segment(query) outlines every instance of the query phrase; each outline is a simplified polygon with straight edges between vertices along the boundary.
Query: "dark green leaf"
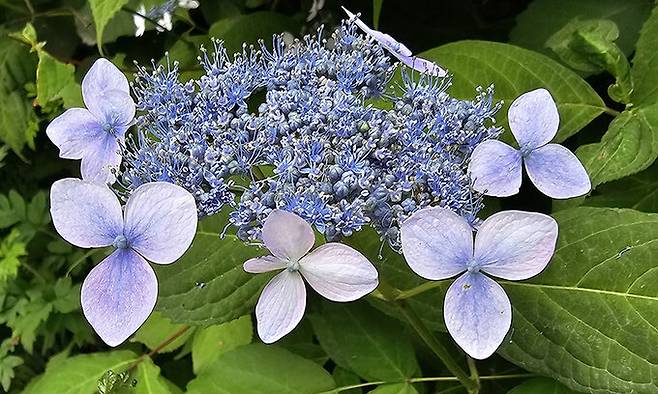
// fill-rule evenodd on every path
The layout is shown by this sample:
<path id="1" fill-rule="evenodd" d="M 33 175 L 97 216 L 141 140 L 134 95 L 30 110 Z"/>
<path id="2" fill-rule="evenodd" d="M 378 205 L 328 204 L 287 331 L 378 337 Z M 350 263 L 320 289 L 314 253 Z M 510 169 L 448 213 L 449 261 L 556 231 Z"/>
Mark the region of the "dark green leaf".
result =
<path id="1" fill-rule="evenodd" d="M 197 374 L 213 362 L 223 354 L 236 348 L 251 343 L 253 331 L 251 319 L 251 316 L 247 315 L 232 321 L 221 324 L 198 329 L 194 337 L 192 344 L 192 359 L 194 372 Z"/>
<path id="2" fill-rule="evenodd" d="M 103 34 L 106 26 L 113 17 L 123 6 L 127 4 L 129 0 L 88 0 L 95 23 L 97 35 L 97 43 L 103 43 Z"/>
<path id="3" fill-rule="evenodd" d="M 658 99 L 658 75 L 656 63 L 658 56 L 658 5 L 653 11 L 643 27 L 638 41 L 636 45 L 636 52 L 633 61 L 632 75 L 635 86 L 632 100 L 635 105 L 655 103 Z"/>
<path id="4" fill-rule="evenodd" d="M 387 384 L 378 386 L 377 388 L 369 392 L 369 394 L 417 394 L 418 392 L 412 384 L 406 383 L 395 383 L 391 384 Z"/>
<path id="5" fill-rule="evenodd" d="M 311 315 L 310 319 L 319 341 L 332 360 L 342 367 L 355 372 L 363 378 L 367 380 L 402 381 L 415 375 L 419 370 L 413 347 L 408 337 L 400 334 L 404 329 L 398 322 L 380 314 L 362 302 L 346 305 L 323 303 L 322 313 Z"/>
<path id="6" fill-rule="evenodd" d="M 554 141 L 560 142 L 579 131 L 593 119 L 603 112 L 605 106 L 602 100 L 586 82 L 572 71 L 543 55 L 507 44 L 479 41 L 460 41 L 435 48 L 421 54 L 422 57 L 429 58 L 446 67 L 454 75 L 453 84 L 449 91 L 454 96 L 460 98 L 472 98 L 477 87 L 495 84 L 495 100 L 503 100 L 504 106 L 497 118 L 500 125 L 506 126 L 507 109 L 514 99 L 526 92 L 541 87 L 550 91 L 557 103 L 560 114 L 560 128 Z"/>
<path id="7" fill-rule="evenodd" d="M 596 194 L 587 198 L 583 204 L 590 206 L 625 208 L 630 208 L 645 212 L 658 212 L 658 163 L 654 163 L 652 166 L 640 173 L 623 178 L 620 180 L 601 185 L 597 190 Z"/>
<path id="8" fill-rule="evenodd" d="M 228 394 L 240 394 L 244 393 L 263 394 L 275 393 L 280 394 L 314 394 L 330 390 L 336 386 L 330 374 L 315 363 L 275 346 L 267 346 L 259 344 L 253 344 L 240 347 L 223 355 L 213 363 L 206 368 L 193 380 L 189 383 L 187 393 L 192 394 L 203 394 L 217 392 Z"/>
<path id="9" fill-rule="evenodd" d="M 529 380 L 515 387 L 507 393 L 509 394 L 575 394 L 576 392 L 551 379 L 542 377 L 538 377 Z"/>

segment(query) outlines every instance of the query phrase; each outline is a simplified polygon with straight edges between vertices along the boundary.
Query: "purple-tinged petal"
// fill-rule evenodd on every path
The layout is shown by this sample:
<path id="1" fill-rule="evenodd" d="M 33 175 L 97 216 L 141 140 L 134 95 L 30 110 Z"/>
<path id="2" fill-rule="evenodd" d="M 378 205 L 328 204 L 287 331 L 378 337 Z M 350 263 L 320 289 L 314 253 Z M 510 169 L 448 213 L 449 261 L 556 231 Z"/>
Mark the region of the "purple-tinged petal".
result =
<path id="1" fill-rule="evenodd" d="M 467 354 L 476 359 L 485 359 L 492 355 L 500 345 L 505 337 L 511 325 L 512 312 L 510 302 L 503 288 L 493 280 L 480 273 L 466 273 L 457 279 L 449 288 L 446 294 L 444 304 L 444 317 L 447 329 L 455 341 Z"/>
<path id="2" fill-rule="evenodd" d="M 163 182 L 152 182 L 140 186 L 133 191 L 125 206 L 125 235 L 130 246 L 147 259 L 157 264 L 170 264 L 182 256 L 191 244 L 196 232 L 198 216 L 194 198 L 188 191 L 174 184 Z"/>
<path id="3" fill-rule="evenodd" d="M 281 210 L 273 210 L 266 219 L 262 229 L 262 239 L 265 245 L 273 255 L 282 259 L 297 261 L 307 253 L 313 246 L 315 241 L 315 237 L 311 226 L 303 219 L 296 214 Z"/>
<path id="4" fill-rule="evenodd" d="M 559 125 L 559 115 L 557 107 L 550 93 L 545 89 L 538 89 L 519 96 L 511 105 L 508 112 L 508 116 L 510 128 L 518 143 L 522 150 L 532 150 L 544 145 L 551 141 L 556 135 Z"/>
<path id="5" fill-rule="evenodd" d="M 489 196 L 504 197 L 513 195 L 518 193 L 521 185 L 522 177 L 522 158 L 519 151 L 502 142 L 495 140 L 488 140 L 477 145 L 472 154 L 468 168 L 468 171 L 473 183 L 473 188 L 477 191 Z"/>
<path id="6" fill-rule="evenodd" d="M 90 112 L 96 116 L 102 124 L 106 131 L 116 137 L 122 137 L 133 120 L 135 114 L 136 108 L 135 104 L 130 95 L 124 92 L 117 90 L 111 90 L 105 92 L 98 100 L 95 106 L 88 106 Z"/>
<path id="7" fill-rule="evenodd" d="M 117 90 L 129 94 L 129 84 L 127 78 L 119 69 L 106 59 L 102 58 L 96 60 L 83 79 L 82 84 L 82 94 L 85 105 L 90 109 L 92 113 L 103 113 L 99 110 L 105 105 L 105 94 L 110 91 Z"/>
<path id="8" fill-rule="evenodd" d="M 81 302 L 84 315 L 96 332 L 106 344 L 114 347 L 122 343 L 136 331 L 145 321 L 151 313 L 156 303 L 158 288 L 156 275 L 148 263 L 140 256 L 129 249 L 118 249 L 92 269 L 83 282 L 81 293 Z"/>
<path id="9" fill-rule="evenodd" d="M 585 169 L 579 160 L 573 153 L 563 146 L 556 144 L 548 144 L 531 152 L 525 159 L 525 167 L 529 177 L 533 183 L 541 192 L 550 197 L 556 199 L 563 199 L 575 197 L 583 195 L 589 192 L 591 188 L 591 183 L 588 175 Z"/>
<path id="10" fill-rule="evenodd" d="M 264 256 L 247 260 L 243 265 L 243 269 L 247 272 L 252 273 L 262 273 L 282 269 L 287 267 L 287 263 L 286 261 L 274 256 Z"/>
<path id="11" fill-rule="evenodd" d="M 306 302 L 306 290 L 301 275 L 297 272 L 293 272 L 285 270 L 273 277 L 263 290 L 256 306 L 257 329 L 259 336 L 264 343 L 271 343 L 275 342 L 290 332 L 298 325 L 302 318 L 305 310 Z"/>
<path id="12" fill-rule="evenodd" d="M 558 224 L 552 217 L 540 213 L 516 211 L 504 211 L 495 214 L 486 219 L 479 227 L 475 240 L 475 261 L 482 271 L 498 277 L 510 280 L 520 280 L 529 278 L 541 272 L 549 262 L 553 254 L 558 234 Z"/>
<path id="13" fill-rule="evenodd" d="M 373 291 L 378 286 L 378 272 L 366 257 L 356 250 L 346 245 L 338 243 L 328 243 L 319 247 L 306 256 L 302 258 L 299 264 L 302 276 L 311 286 L 318 293 L 329 300 L 341 302 L 353 301 L 360 298 Z"/>
<path id="14" fill-rule="evenodd" d="M 414 272 L 422 277 L 432 280 L 446 279 L 466 270 L 468 261 L 472 260 L 473 252 L 473 238 L 471 226 L 463 218 L 446 208 L 433 207 L 419 210 L 401 224 L 401 239 L 403 255 L 407 263 Z"/>
<path id="15" fill-rule="evenodd" d="M 120 152 L 120 147 L 116 138 L 106 133 L 104 136 L 98 138 L 94 143 L 89 145 L 81 161 L 81 176 L 86 181 L 101 184 L 113 184 L 115 180 L 115 176 L 114 171 L 118 170 L 122 160 L 122 156 Z"/>
<path id="16" fill-rule="evenodd" d="M 385 33 L 372 29 L 368 28 L 364 23 L 357 19 L 357 23 L 366 33 L 370 35 L 379 43 L 383 46 L 389 51 L 397 56 L 411 56 L 412 54 L 411 50 L 401 43 L 389 35 Z M 366 28 L 360 26 L 362 25 Z M 364 30 L 367 28 L 369 30 Z"/>
<path id="17" fill-rule="evenodd" d="M 421 58 L 414 56 L 396 56 L 400 61 L 407 66 L 421 73 L 422 73 L 437 77 L 443 77 L 447 76 L 447 71 L 442 68 L 435 63 L 431 61 Z"/>
<path id="18" fill-rule="evenodd" d="M 83 248 L 100 247 L 111 245 L 117 236 L 123 233 L 123 222 L 121 206 L 117 198 L 111 190 L 104 186 L 72 178 L 68 178 L 57 181 L 52 185 L 50 194 L 51 206 L 50 210 L 54 226 L 59 234 L 70 243 Z"/>
<path id="19" fill-rule="evenodd" d="M 81 159 L 83 155 L 98 143 L 106 134 L 103 130 L 97 118 L 87 110 L 82 108 L 73 108 L 66 111 L 62 114 L 51 121 L 46 130 L 46 133 L 52 142 L 59 148 L 60 152 L 59 157 L 69 159 Z"/>

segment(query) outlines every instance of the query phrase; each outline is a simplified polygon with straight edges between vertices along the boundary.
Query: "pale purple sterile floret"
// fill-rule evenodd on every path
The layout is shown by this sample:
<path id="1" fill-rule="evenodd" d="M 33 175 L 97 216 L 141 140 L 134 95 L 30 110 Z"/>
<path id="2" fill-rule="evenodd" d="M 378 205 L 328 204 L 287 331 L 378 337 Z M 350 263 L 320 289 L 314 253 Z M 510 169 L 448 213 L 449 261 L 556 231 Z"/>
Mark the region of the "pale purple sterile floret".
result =
<path id="1" fill-rule="evenodd" d="M 82 80 L 82 97 L 87 108 L 71 108 L 53 120 L 48 126 L 46 132 L 49 138 L 60 149 L 60 157 L 68 159 L 82 159 L 81 166 L 82 179 L 98 183 L 113 183 L 115 178 L 113 170 L 118 168 L 121 162 L 120 146 L 123 145 L 125 133 L 132 123 L 135 113 L 135 104 L 130 96 L 128 80 L 120 70 L 106 59 L 101 58 L 96 61 Z"/>
<path id="2" fill-rule="evenodd" d="M 446 327 L 459 346 L 473 358 L 484 359 L 493 354 L 502 342 L 511 325 L 511 304 L 503 288 L 485 274 L 508 280 L 524 280 L 536 275 L 547 266 L 554 252 L 558 231 L 557 221 L 545 214 L 516 211 L 505 211 L 494 214 L 480 224 L 474 242 L 472 227 L 466 220 L 448 209 L 434 207 L 420 210 L 401 224 L 401 238 L 403 254 L 410 268 L 419 275 L 429 280 L 443 280 L 462 273 L 447 290 L 444 303 L 444 316 Z"/>
<path id="3" fill-rule="evenodd" d="M 438 77 L 446 77 L 448 72 L 433 62 L 413 55 L 410 49 L 387 34 L 370 28 L 369 26 L 359 19 L 359 17 L 348 10 L 344 7 L 342 7 L 351 22 L 355 23 L 363 32 L 372 37 L 402 63 L 408 67 L 422 73 Z"/>
<path id="4" fill-rule="evenodd" d="M 82 285 L 81 298 L 83 314 L 104 342 L 111 346 L 116 346 L 122 343 L 142 325 L 155 306 L 158 289 L 156 274 L 146 260 L 159 264 L 170 264 L 182 256 L 189 247 L 195 234 L 197 225 L 197 208 L 193 196 L 183 188 L 169 183 L 161 182 L 146 183 L 134 190 L 123 209 L 116 195 L 106 186 L 78 179 L 68 178 L 54 183 L 51 189 L 51 215 L 55 228 L 64 239 L 79 247 L 88 248 L 114 246 L 116 250 L 90 271 Z"/>
<path id="5" fill-rule="evenodd" d="M 273 343 L 292 331 L 302 319 L 306 304 L 305 279 L 317 293 L 330 300 L 340 302 L 353 301 L 373 291 L 378 286 L 378 275 L 375 268 L 366 257 L 351 247 L 338 243 L 326 243 L 309 253 L 316 241 L 311 225 L 295 214 L 281 210 L 274 210 L 268 216 L 263 226 L 262 233 L 262 241 L 272 255 L 250 259 L 244 263 L 244 270 L 251 273 L 260 273 L 281 270 L 264 288 L 256 306 L 257 328 L 260 338 L 266 343 Z"/>
<path id="6" fill-rule="evenodd" d="M 519 192 L 522 179 L 522 162 L 531 181 L 544 194 L 555 199 L 567 199 L 585 194 L 591 190 L 591 183 L 588 174 L 576 156 L 565 147 L 550 142 L 557 134 L 559 123 L 559 114 L 556 104 L 549 92 L 544 89 L 538 89 L 521 95 L 513 102 L 508 113 L 510 128 L 519 145 L 519 150 L 497 140 L 488 140 L 478 145 L 472 153 L 469 169 L 474 189 L 487 195 L 501 197 L 513 195 Z"/>

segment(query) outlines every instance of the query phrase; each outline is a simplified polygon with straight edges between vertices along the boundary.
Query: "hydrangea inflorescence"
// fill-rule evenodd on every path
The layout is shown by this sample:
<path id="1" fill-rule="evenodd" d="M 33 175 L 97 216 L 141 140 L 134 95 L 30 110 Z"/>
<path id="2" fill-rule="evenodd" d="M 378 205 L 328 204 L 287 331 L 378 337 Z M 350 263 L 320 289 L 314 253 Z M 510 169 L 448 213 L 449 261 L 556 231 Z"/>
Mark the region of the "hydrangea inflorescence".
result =
<path id="1" fill-rule="evenodd" d="M 130 190 L 145 182 L 164 180 L 181 185 L 195 195 L 201 216 L 212 215 L 228 204 L 233 208 L 230 218 L 242 239 L 258 239 L 264 220 L 272 210 L 279 208 L 296 213 L 332 241 L 347 236 L 369 223 L 395 246 L 399 246 L 399 223 L 417 210 L 431 204 L 447 207 L 473 222 L 481 206 L 481 195 L 473 191 L 466 169 L 470 154 L 478 143 L 497 136 L 501 130 L 493 125 L 492 118 L 500 106 L 493 104 L 493 88 L 480 90 L 473 101 L 454 99 L 445 92 L 451 81 L 403 68 L 401 82 L 390 84 L 396 66 L 376 39 L 359 34 L 354 23 L 346 22 L 327 40 L 321 30 L 285 46 L 282 36 L 275 36 L 270 50 L 262 41 L 258 48 L 245 46 L 242 52 L 230 58 L 221 42 L 215 42 L 214 54 L 204 50 L 200 60 L 205 72 L 198 80 L 180 82 L 176 63 L 152 71 L 141 68 L 134 88 L 141 114 L 137 117 L 138 137 L 129 142 L 121 182 Z M 248 185 L 241 184 L 236 175 L 248 179 Z"/>

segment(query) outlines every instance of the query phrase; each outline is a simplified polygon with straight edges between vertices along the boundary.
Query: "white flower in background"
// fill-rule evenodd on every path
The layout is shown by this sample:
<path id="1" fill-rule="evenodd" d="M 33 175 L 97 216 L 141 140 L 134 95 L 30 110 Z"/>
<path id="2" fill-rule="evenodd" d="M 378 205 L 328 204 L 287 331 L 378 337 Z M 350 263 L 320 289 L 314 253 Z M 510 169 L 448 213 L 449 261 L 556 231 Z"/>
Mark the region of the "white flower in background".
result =
<path id="1" fill-rule="evenodd" d="M 160 32 L 165 30 L 169 31 L 173 28 L 172 15 L 177 8 L 192 9 L 199 7 L 200 3 L 196 0 L 178 0 L 177 2 L 173 0 L 169 0 L 163 4 L 153 7 L 147 11 L 142 3 L 138 8 L 137 13 L 132 17 L 136 28 L 135 35 L 137 37 L 142 36 L 146 29 L 147 18 L 157 22 L 156 30 Z"/>

